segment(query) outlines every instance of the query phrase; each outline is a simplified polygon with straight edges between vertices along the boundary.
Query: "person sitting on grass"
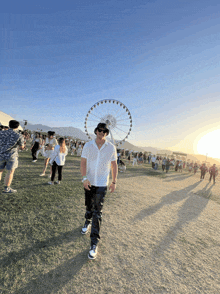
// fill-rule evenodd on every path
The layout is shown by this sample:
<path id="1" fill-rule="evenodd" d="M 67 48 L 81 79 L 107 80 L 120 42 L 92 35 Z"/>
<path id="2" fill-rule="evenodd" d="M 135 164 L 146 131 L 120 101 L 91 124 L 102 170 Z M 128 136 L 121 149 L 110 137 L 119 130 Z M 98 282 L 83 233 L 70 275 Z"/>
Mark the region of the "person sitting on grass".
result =
<path id="1" fill-rule="evenodd" d="M 14 193 L 18 191 L 13 189 L 10 186 L 13 179 L 14 172 L 15 170 L 18 166 L 18 152 L 17 148 L 19 145 L 21 150 L 25 149 L 24 143 L 24 139 L 23 135 L 18 133 L 19 122 L 15 120 L 11 120 L 10 122 L 9 120 L 9 125 L 10 129 L 6 131 L 2 132 L 0 132 L 0 179 L 1 181 L 3 171 L 6 167 L 7 172 L 8 171 L 5 177 L 4 183 L 5 185 L 3 193 Z"/>
<path id="2" fill-rule="evenodd" d="M 65 143 L 65 139 L 63 138 L 59 138 L 58 141 L 58 145 L 55 146 L 53 153 L 50 160 L 50 165 L 52 166 L 52 170 L 51 181 L 47 183 L 53 186 L 56 172 L 57 168 L 58 170 L 58 181 L 55 183 L 60 184 L 62 178 L 62 169 L 65 163 L 65 158 L 68 153 L 68 150 Z"/>

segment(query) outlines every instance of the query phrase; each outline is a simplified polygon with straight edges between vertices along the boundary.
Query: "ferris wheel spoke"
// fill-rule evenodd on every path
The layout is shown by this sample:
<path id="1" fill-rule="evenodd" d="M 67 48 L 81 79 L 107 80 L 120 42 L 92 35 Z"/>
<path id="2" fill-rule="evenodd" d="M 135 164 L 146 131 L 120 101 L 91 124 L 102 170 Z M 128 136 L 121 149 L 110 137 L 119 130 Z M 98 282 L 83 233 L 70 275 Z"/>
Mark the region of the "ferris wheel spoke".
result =
<path id="1" fill-rule="evenodd" d="M 121 140 L 122 140 L 124 139 L 120 137 L 120 136 L 116 131 L 116 130 L 113 131 L 118 135 Z"/>
<path id="2" fill-rule="evenodd" d="M 117 124 L 118 125 L 129 127 L 130 127 L 130 123 L 129 125 Z"/>
<path id="3" fill-rule="evenodd" d="M 117 113 L 121 111 L 121 109 L 120 109 L 115 113 L 115 117 Z"/>
<path id="4" fill-rule="evenodd" d="M 91 125 L 87 126 L 87 128 L 90 128 L 98 126 L 96 125 Z"/>
<path id="5" fill-rule="evenodd" d="M 124 118 L 121 116 L 125 116 L 126 114 L 122 113 L 124 114 L 119 115 L 117 118 L 117 119 L 121 117 L 122 117 L 122 119 L 125 119 L 125 117 Z M 129 118 L 127 115 L 127 119 Z"/>
<path id="6" fill-rule="evenodd" d="M 95 122 L 95 121 L 99 122 L 100 121 L 95 119 L 93 120 L 87 120 L 87 122 Z"/>
<path id="7" fill-rule="evenodd" d="M 89 113 L 92 115 L 100 119 L 101 119 L 101 118 L 92 113 Z"/>
<path id="8" fill-rule="evenodd" d="M 131 119 L 128 118 L 126 119 L 117 120 L 117 122 L 120 121 L 127 121 Z"/>
<path id="9" fill-rule="evenodd" d="M 123 130 L 116 127 L 115 128 L 127 134 L 127 132 Z"/>

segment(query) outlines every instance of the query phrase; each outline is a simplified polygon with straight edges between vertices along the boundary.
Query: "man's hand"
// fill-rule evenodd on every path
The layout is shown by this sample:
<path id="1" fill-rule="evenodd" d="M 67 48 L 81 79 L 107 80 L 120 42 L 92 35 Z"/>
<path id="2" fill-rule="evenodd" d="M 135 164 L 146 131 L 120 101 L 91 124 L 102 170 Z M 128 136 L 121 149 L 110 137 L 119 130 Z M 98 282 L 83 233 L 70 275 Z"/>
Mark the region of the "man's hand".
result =
<path id="1" fill-rule="evenodd" d="M 91 187 L 90 181 L 88 179 L 84 181 L 83 184 L 84 188 L 87 190 L 92 190 L 88 187 Z"/>
<path id="2" fill-rule="evenodd" d="M 116 188 L 116 184 L 111 183 L 110 188 L 109 186 L 110 193 L 113 193 L 114 192 Z"/>

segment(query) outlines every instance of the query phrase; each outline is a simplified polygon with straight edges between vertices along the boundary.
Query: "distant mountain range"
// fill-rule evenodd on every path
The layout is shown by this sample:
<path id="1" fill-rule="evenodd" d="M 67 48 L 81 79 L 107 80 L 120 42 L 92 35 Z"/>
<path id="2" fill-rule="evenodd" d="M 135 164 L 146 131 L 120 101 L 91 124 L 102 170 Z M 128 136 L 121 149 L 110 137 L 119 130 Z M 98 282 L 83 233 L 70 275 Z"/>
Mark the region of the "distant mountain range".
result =
<path id="1" fill-rule="evenodd" d="M 50 127 L 45 125 L 39 124 L 31 124 L 29 122 L 25 129 L 28 129 L 32 131 L 40 131 L 47 132 L 51 130 L 51 131 L 55 131 L 56 134 L 62 136 L 70 136 L 76 139 L 78 139 L 84 141 L 88 141 L 88 139 L 85 133 L 81 130 L 77 128 L 71 127 Z M 141 152 L 147 151 L 152 153 L 153 154 L 164 154 L 171 155 L 173 151 L 150 147 L 139 147 L 132 144 L 128 142 L 123 142 L 122 144 L 118 146 L 118 149 L 124 148 L 125 149 Z M 202 155 L 193 154 L 188 154 L 186 158 L 195 161 L 193 162 L 198 161 L 202 162 L 206 160 L 206 156 Z M 214 164 L 214 163 L 218 165 L 220 164 L 220 159 L 212 158 L 208 157 L 206 161 L 211 163 L 209 164 Z M 94 140 L 95 136 L 94 134 L 90 134 L 90 135 Z M 24 127 L 24 122 L 20 122 L 21 126 Z"/>
<path id="2" fill-rule="evenodd" d="M 33 131 L 40 131 L 44 132 L 53 131 L 58 135 L 63 136 L 69 136 L 74 138 L 75 139 L 79 139 L 83 141 L 87 141 L 88 139 L 88 138 L 85 133 L 81 130 L 77 128 L 71 127 L 50 127 L 45 125 L 39 124 L 32 124 L 28 123 L 28 124 L 26 127 L 26 129 Z M 95 138 L 95 134 L 91 134 L 89 135 L 93 138 Z M 21 125 L 24 129 L 24 122 L 20 122 Z"/>

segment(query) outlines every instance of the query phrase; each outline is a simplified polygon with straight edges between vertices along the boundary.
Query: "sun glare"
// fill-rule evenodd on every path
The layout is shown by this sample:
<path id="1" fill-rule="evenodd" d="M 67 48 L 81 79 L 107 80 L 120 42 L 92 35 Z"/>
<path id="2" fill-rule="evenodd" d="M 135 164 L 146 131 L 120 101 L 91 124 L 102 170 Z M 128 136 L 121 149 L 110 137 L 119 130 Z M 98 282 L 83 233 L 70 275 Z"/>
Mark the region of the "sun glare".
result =
<path id="1" fill-rule="evenodd" d="M 218 158 L 220 158 L 220 129 L 210 132 L 202 137 L 198 142 L 197 147 L 197 152 L 200 154 L 204 155 L 208 154 L 209 157 Z"/>

